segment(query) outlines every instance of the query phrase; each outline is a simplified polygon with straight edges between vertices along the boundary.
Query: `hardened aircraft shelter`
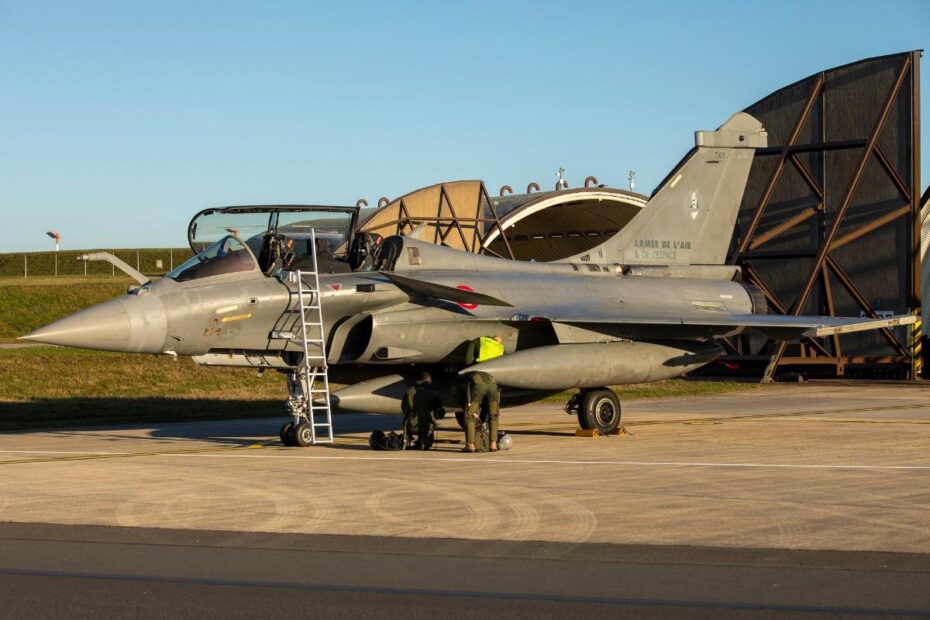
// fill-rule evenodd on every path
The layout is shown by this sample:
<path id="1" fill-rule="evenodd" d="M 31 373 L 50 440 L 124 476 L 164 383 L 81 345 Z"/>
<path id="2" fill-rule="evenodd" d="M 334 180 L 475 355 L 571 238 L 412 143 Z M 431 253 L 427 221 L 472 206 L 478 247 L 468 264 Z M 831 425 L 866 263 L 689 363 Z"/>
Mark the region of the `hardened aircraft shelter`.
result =
<path id="1" fill-rule="evenodd" d="M 744 110 L 762 121 L 768 132 L 769 146 L 756 152 L 728 260 L 741 266 L 746 281 L 762 289 L 772 313 L 878 317 L 921 312 L 921 205 L 927 202 L 920 180 L 920 50 L 867 59 L 819 72 L 774 92 Z M 533 182 L 519 195 L 508 185 L 492 197 L 481 180 L 454 181 L 428 186 L 392 200 L 381 198 L 377 209 L 363 209 L 358 230 L 383 235 L 406 234 L 422 224 L 432 229 L 433 242 L 516 260 L 550 261 L 585 252 L 622 228 L 648 200 L 646 195 L 602 185 L 591 175 L 581 188 L 570 189 L 560 180 L 555 190 L 543 191 Z M 748 335 L 725 341 L 727 356 L 703 372 L 711 374 L 739 374 L 773 379 L 786 376 L 914 379 L 922 374 L 922 331 L 920 325 L 805 340 L 787 344 Z"/>

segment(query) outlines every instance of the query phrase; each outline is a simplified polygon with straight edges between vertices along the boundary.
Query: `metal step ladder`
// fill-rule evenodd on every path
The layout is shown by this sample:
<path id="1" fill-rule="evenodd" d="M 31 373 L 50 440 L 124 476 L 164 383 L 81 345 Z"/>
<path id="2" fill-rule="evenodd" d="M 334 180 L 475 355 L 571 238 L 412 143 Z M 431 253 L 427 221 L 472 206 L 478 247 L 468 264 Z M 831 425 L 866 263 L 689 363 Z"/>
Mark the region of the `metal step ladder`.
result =
<path id="1" fill-rule="evenodd" d="M 301 343 L 303 351 L 303 360 L 294 374 L 298 375 L 293 382 L 302 394 L 296 395 L 302 401 L 294 414 L 294 425 L 296 429 L 301 422 L 306 422 L 309 427 L 312 445 L 323 443 L 334 443 L 329 381 L 328 376 L 328 364 L 326 358 L 325 339 L 316 248 L 315 230 L 311 229 L 310 250 L 312 261 L 312 271 L 297 270 L 291 273 L 296 282 L 299 319 L 297 338 Z"/>

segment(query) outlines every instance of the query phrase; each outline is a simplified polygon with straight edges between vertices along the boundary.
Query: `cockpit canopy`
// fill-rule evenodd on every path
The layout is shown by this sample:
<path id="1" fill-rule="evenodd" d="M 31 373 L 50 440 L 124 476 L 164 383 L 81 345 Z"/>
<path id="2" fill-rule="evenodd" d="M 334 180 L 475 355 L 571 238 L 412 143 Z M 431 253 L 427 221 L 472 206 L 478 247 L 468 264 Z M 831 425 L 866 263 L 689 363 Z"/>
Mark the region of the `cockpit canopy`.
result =
<path id="1" fill-rule="evenodd" d="M 203 250 L 167 274 L 168 278 L 181 282 L 199 279 L 212 276 L 241 272 L 254 271 L 256 267 L 256 262 L 252 251 L 244 245 L 242 241 L 233 235 L 227 235 Z"/>
<path id="2" fill-rule="evenodd" d="M 256 205 L 213 208 L 202 211 L 193 218 L 188 229 L 189 244 L 195 252 L 201 252 L 211 244 L 230 235 L 242 239 L 257 258 L 259 270 L 269 275 L 278 269 L 309 269 L 311 262 L 311 230 L 315 232 L 317 260 L 320 272 L 349 271 L 353 266 L 352 254 L 355 228 L 359 207 L 292 205 Z"/>

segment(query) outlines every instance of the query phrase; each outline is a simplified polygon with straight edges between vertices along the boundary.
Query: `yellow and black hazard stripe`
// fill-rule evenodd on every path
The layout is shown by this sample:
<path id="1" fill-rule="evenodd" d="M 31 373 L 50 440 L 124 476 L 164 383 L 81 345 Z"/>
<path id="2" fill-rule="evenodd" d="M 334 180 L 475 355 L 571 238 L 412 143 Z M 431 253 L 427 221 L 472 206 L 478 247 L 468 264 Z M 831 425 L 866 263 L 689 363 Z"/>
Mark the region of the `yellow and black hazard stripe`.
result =
<path id="1" fill-rule="evenodd" d="M 922 378 L 922 344 L 923 338 L 921 320 L 921 312 L 919 308 L 915 312 L 916 320 L 911 327 L 911 333 L 910 346 L 912 358 L 912 368 L 913 378 Z"/>

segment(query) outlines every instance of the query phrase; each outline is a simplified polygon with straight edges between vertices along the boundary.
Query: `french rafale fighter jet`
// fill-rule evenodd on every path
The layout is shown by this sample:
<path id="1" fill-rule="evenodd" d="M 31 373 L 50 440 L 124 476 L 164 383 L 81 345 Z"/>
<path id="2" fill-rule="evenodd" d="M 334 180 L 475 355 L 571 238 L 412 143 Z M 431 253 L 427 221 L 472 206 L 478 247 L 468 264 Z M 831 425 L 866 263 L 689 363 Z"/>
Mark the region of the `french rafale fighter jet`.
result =
<path id="1" fill-rule="evenodd" d="M 154 283 L 135 273 L 140 284 L 125 295 L 84 310 L 24 336 L 29 340 L 90 349 L 191 356 L 200 364 L 260 367 L 286 372 L 291 396 L 308 394 L 297 371 L 304 357 L 294 272 L 316 257 L 320 263 L 319 292 L 324 337 L 307 348 L 328 361 L 331 381 L 348 385 L 332 394 L 331 401 L 343 410 L 399 413 L 406 380 L 426 368 L 445 385 L 465 370 L 465 348 L 478 336 L 502 335 L 508 354 L 479 365 L 503 387 L 503 405 L 526 402 L 566 389 L 581 388 L 573 400 L 581 426 L 609 432 L 620 424 L 620 402 L 606 386 L 662 380 L 686 374 L 717 359 L 724 351 L 715 340 L 751 329 L 782 341 L 913 323 L 910 315 L 881 320 L 849 318 L 770 315 L 760 290 L 740 282 L 740 267 L 724 264 L 755 149 L 767 146 L 766 132 L 755 118 L 739 112 L 715 131 L 697 131 L 694 147 L 635 217 L 613 237 L 588 252 L 552 263 L 521 262 L 465 252 L 424 241 L 415 234 L 390 237 L 377 244 L 354 232 L 357 211 L 350 208 L 277 206 L 210 209 L 194 217 L 188 233 L 193 246 L 205 246 L 197 255 Z M 316 233 L 316 253 L 307 245 Z"/>

